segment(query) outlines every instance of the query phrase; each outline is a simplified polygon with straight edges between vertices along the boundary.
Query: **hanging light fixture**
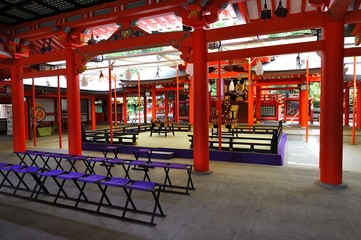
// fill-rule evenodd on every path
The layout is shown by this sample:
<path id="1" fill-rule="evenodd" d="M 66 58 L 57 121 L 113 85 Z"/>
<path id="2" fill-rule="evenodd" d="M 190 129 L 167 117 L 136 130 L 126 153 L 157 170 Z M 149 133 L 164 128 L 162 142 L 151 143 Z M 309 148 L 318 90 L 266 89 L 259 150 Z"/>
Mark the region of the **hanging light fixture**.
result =
<path id="1" fill-rule="evenodd" d="M 281 0 L 279 2 L 279 4 L 278 8 L 274 11 L 276 12 L 274 12 L 277 17 L 286 17 L 288 12 L 288 9 L 283 7 L 282 2 Z"/>
<path id="2" fill-rule="evenodd" d="M 271 11 L 272 10 L 268 9 L 267 5 L 267 1 L 265 0 L 264 8 L 261 12 L 261 16 L 260 17 L 262 20 L 267 19 L 271 19 L 272 15 L 271 17 Z"/>
<path id="3" fill-rule="evenodd" d="M 263 71 L 263 66 L 260 60 L 258 60 L 256 65 L 255 68 L 256 75 L 263 75 L 264 69 Z"/>

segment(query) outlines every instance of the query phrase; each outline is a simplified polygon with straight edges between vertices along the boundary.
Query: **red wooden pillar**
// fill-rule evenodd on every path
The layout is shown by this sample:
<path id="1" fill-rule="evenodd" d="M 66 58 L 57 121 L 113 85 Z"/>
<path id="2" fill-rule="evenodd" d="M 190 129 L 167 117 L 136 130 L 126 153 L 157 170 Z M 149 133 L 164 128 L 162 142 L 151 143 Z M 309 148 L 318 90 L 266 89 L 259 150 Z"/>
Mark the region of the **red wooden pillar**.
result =
<path id="1" fill-rule="evenodd" d="M 307 90 L 304 90 L 300 89 L 299 92 L 299 123 L 301 127 L 306 127 L 308 119 L 308 94 Z"/>
<path id="2" fill-rule="evenodd" d="M 342 187 L 342 182 L 343 128 L 343 74 L 344 68 L 343 64 L 344 50 L 344 23 L 341 21 L 330 22 L 325 23 L 323 30 L 324 46 L 322 54 L 321 102 L 321 108 L 320 141 L 320 183 L 325 186 Z"/>
<path id="3" fill-rule="evenodd" d="M 209 171 L 209 127 L 208 118 L 209 104 L 208 80 L 207 57 L 207 48 L 206 33 L 202 26 L 196 26 L 193 31 L 192 38 L 193 56 L 197 56 L 194 59 L 194 90 L 198 93 L 194 95 L 194 143 L 194 149 L 193 153 L 194 161 L 194 168 L 196 172 L 205 172 Z"/>
<path id="4" fill-rule="evenodd" d="M 123 107 L 122 111 L 123 115 L 122 114 L 123 118 L 123 124 L 127 124 L 127 95 L 125 91 L 123 91 L 123 104 L 122 108 Z"/>
<path id="5" fill-rule="evenodd" d="M 82 154 L 81 127 L 81 119 L 80 96 L 80 89 L 79 74 L 76 73 L 75 68 L 76 65 L 74 57 L 74 50 L 70 48 L 66 50 L 66 65 L 67 87 L 67 100 L 68 116 L 67 120 L 68 128 L 68 150 L 69 154 L 80 155 Z"/>
<path id="6" fill-rule="evenodd" d="M 165 92 L 164 95 L 165 99 L 164 103 L 165 107 L 165 121 L 168 121 L 169 119 L 169 115 L 168 117 L 169 113 L 169 97 L 167 92 Z"/>
<path id="7" fill-rule="evenodd" d="M 24 97 L 24 90 L 23 79 L 20 79 L 19 76 L 23 71 L 23 66 L 13 65 L 11 68 L 11 80 L 12 102 L 12 110 L 13 132 L 13 148 L 14 152 L 17 151 L 26 151 L 26 129 Z"/>
<path id="8" fill-rule="evenodd" d="M 357 91 L 356 104 L 356 108 L 353 109 L 356 109 L 356 126 L 357 128 L 361 128 L 361 82 L 358 82 L 357 85 Z"/>
<path id="9" fill-rule="evenodd" d="M 350 96 L 349 91 L 350 87 L 346 85 L 348 84 L 346 82 L 344 85 L 344 126 L 349 126 L 349 106 L 350 108 L 349 99 Z"/>
<path id="10" fill-rule="evenodd" d="M 156 88 L 154 84 L 152 87 L 152 120 L 155 120 L 156 118 L 156 107 L 157 103 L 156 96 Z"/>
<path id="11" fill-rule="evenodd" d="M 256 117 L 257 121 L 260 121 L 261 119 L 261 90 L 260 86 L 257 86 L 256 89 Z"/>
<path id="12" fill-rule="evenodd" d="M 254 91 L 253 80 L 251 74 L 251 61 L 252 60 L 248 59 L 248 80 L 249 84 L 248 89 L 248 124 L 249 126 L 253 126 L 254 124 Z"/>
<path id="13" fill-rule="evenodd" d="M 144 119 L 143 123 L 147 123 L 147 98 L 146 93 L 144 93 L 143 100 L 144 105 L 143 103 L 144 108 L 143 115 Z"/>

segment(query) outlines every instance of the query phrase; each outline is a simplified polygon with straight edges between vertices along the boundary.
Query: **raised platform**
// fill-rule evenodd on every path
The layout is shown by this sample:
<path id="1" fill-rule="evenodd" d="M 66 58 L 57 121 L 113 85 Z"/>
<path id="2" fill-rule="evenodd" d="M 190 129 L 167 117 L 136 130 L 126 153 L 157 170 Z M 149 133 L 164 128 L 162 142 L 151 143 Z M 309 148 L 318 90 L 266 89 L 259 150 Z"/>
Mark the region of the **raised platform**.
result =
<path id="1" fill-rule="evenodd" d="M 259 164 L 268 165 L 283 166 L 285 148 L 286 140 L 286 136 L 287 135 L 283 134 L 279 143 L 278 150 L 278 154 L 268 154 L 248 152 L 232 151 L 224 151 L 210 150 L 210 160 L 215 161 L 235 162 L 244 163 Z M 193 149 L 161 148 L 150 148 L 154 150 L 151 158 L 160 159 L 182 158 L 193 159 Z M 104 144 L 91 143 L 83 143 L 83 150 L 92 151 L 101 151 L 100 147 L 104 146 Z M 117 146 L 121 146 L 120 152 L 126 154 L 132 154 L 132 150 L 141 148 L 145 148 L 147 146 L 136 146 L 114 145 Z"/>

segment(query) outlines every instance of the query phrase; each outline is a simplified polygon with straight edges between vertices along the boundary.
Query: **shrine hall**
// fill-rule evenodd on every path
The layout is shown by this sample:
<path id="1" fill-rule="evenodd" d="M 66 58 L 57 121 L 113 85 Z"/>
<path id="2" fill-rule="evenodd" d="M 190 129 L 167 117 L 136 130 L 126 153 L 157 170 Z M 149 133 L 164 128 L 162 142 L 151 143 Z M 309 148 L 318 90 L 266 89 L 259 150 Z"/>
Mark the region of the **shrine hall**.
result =
<path id="1" fill-rule="evenodd" d="M 360 149 L 361 107 L 361 0 L 147 0 L 3 0 L 0 4 L 0 176 L 0 229 L 6 239 L 97 239 L 105 237 L 115 239 L 360 239 L 361 233 L 357 226 L 361 219 Z"/>

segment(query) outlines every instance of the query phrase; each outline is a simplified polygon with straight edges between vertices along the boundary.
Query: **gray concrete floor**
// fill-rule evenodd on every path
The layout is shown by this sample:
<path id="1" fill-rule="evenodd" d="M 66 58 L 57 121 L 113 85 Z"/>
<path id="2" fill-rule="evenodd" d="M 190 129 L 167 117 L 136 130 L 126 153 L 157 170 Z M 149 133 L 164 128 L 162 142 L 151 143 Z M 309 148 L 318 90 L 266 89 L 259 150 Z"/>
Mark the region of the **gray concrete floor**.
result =
<path id="1" fill-rule="evenodd" d="M 243 239 L 356 239 L 361 239 L 361 172 L 360 143 L 353 145 L 344 142 L 344 166 L 343 179 L 348 188 L 340 190 L 325 189 L 314 184 L 319 178 L 318 163 L 319 146 L 316 128 L 310 137 L 308 143 L 304 142 L 303 129 L 293 129 L 288 131 L 288 139 L 286 147 L 285 165 L 281 167 L 221 162 L 210 162 L 212 173 L 207 175 L 193 174 L 193 178 L 196 189 L 188 196 L 163 193 L 161 197 L 161 204 L 167 216 L 162 219 L 157 218 L 155 227 L 136 224 L 95 215 L 6 196 L 0 195 L 0 239 L 151 239 L 167 240 L 202 239 L 238 240 Z M 1 138 L 0 155 L 2 161 L 6 162 L 17 159 L 12 152 L 11 138 L 5 136 Z M 38 148 L 56 150 L 58 144 L 56 138 L 38 140 Z M 166 138 L 157 136 L 150 139 L 144 135 L 148 140 L 139 139 L 139 146 L 144 141 L 160 144 L 173 143 L 173 135 Z M 179 159 L 171 159 L 175 162 L 190 162 L 193 160 Z M 84 152 L 84 155 L 99 155 L 99 153 Z M 183 135 L 177 132 L 175 137 Z M 28 147 L 33 148 L 30 141 Z M 66 144 L 62 151 L 66 152 Z"/>

